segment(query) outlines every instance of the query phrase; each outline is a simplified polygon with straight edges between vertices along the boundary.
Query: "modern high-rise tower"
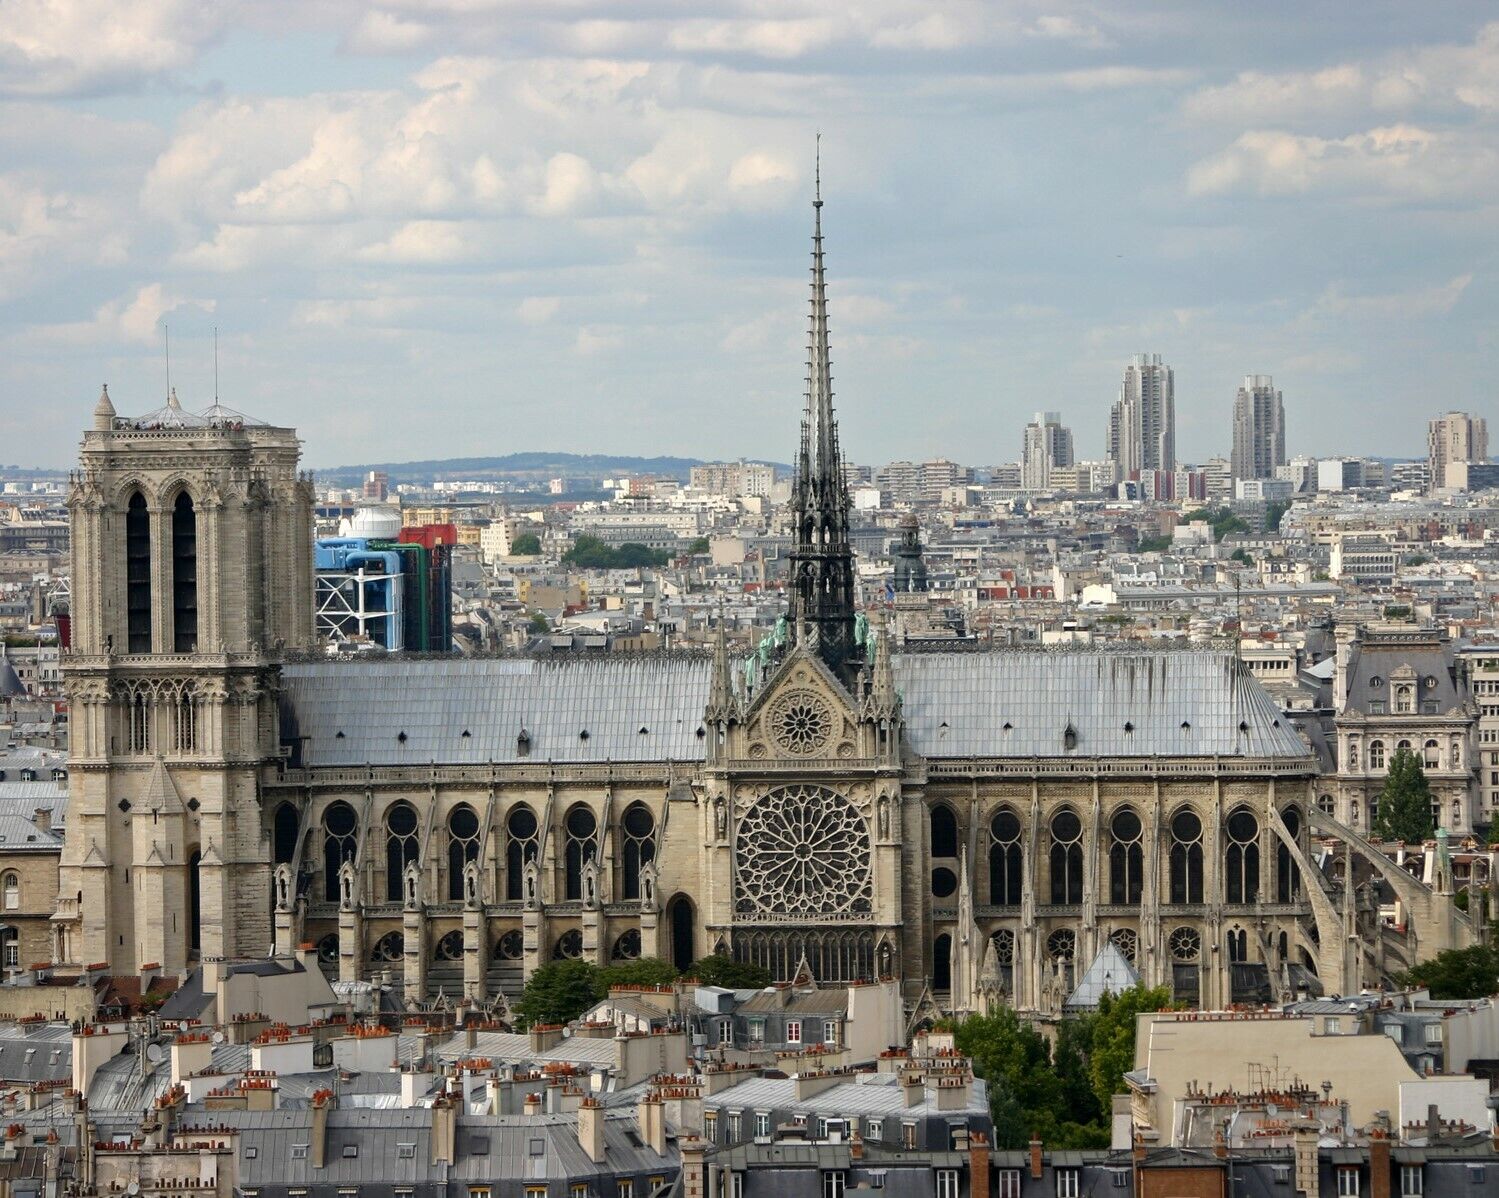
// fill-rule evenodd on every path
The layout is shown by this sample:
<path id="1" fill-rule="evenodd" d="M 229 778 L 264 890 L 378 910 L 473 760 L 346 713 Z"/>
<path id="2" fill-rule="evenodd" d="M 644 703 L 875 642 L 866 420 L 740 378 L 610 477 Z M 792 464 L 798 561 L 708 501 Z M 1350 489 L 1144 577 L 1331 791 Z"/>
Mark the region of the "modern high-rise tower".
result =
<path id="1" fill-rule="evenodd" d="M 1108 457 L 1119 464 L 1122 475 L 1126 478 L 1137 476 L 1141 470 L 1173 471 L 1175 467 L 1174 429 L 1174 374 L 1172 368 L 1163 364 L 1160 354 L 1133 355 L 1125 370 L 1119 398 L 1112 406 L 1108 434 Z"/>
<path id="2" fill-rule="evenodd" d="M 1270 375 L 1248 375 L 1236 393 L 1234 405 L 1232 463 L 1233 479 L 1258 479 L 1274 477 L 1276 468 L 1286 463 L 1282 393 L 1275 388 Z"/>
<path id="3" fill-rule="evenodd" d="M 1428 459 L 1430 471 L 1430 488 L 1435 491 L 1451 485 L 1447 477 L 1447 466 L 1457 462 L 1487 462 L 1487 426 L 1484 418 L 1454 411 L 1430 420 L 1428 428 Z"/>
<path id="4" fill-rule="evenodd" d="M 1051 468 L 1071 466 L 1074 462 L 1072 430 L 1061 425 L 1059 412 L 1037 412 L 1033 421 L 1027 425 L 1024 432 L 1021 462 L 1021 485 L 1026 490 L 1043 490 L 1050 484 Z"/>
<path id="5" fill-rule="evenodd" d="M 793 497 L 796 542 L 790 553 L 790 628 L 793 639 L 810 641 L 821 659 L 846 684 L 851 684 L 865 658 L 855 639 L 855 590 L 852 549 L 849 538 L 849 502 L 833 407 L 822 233 L 820 175 L 815 193 L 810 325 L 806 395 Z"/>

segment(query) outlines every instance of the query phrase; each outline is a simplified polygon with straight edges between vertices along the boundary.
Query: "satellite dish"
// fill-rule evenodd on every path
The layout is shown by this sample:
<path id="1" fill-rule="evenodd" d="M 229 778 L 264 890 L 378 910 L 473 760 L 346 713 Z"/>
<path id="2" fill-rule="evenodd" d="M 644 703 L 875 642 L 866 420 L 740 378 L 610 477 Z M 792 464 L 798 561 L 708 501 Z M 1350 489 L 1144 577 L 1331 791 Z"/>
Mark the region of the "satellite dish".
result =
<path id="1" fill-rule="evenodd" d="M 154 1042 L 146 1044 L 145 1055 L 146 1059 L 153 1064 L 159 1063 L 163 1058 L 165 1054 L 161 1044 Z"/>
<path id="2" fill-rule="evenodd" d="M 225 1035 L 221 1030 L 215 1030 L 211 1035 L 211 1042 L 216 1045 L 224 1043 Z"/>
<path id="3" fill-rule="evenodd" d="M 140 1194 L 140 1184 L 136 1181 L 131 1181 L 126 1188 L 126 1194 L 134 1196 Z"/>

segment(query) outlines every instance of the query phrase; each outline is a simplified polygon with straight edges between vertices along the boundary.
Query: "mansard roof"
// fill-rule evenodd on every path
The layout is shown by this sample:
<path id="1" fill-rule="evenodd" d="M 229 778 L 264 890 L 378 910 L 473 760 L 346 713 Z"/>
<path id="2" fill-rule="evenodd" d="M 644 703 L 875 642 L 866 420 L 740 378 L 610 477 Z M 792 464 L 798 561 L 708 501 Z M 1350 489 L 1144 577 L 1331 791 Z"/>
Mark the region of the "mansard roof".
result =
<path id="1" fill-rule="evenodd" d="M 298 661 L 284 667 L 284 734 L 303 739 L 306 765 L 332 766 L 574 762 L 578 763 L 701 761 L 707 738 L 700 733 L 711 684 L 711 655 L 618 654 L 600 658 L 402 658 Z M 1003 650 L 986 652 L 926 652 L 894 656 L 910 747 L 928 758 L 1001 757 L 1305 757 L 1310 752 L 1260 685 L 1225 650 Z"/>

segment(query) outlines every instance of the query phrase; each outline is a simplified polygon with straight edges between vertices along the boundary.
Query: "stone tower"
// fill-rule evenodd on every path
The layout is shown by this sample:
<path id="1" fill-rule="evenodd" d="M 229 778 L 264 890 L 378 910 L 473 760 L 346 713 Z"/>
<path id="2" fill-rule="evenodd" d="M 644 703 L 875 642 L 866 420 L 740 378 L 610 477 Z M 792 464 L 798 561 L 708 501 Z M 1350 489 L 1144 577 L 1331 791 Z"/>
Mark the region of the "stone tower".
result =
<path id="1" fill-rule="evenodd" d="M 199 414 L 185 411 L 172 392 L 165 406 L 138 418 L 118 416 L 105 389 L 84 438 L 69 497 L 72 525 L 72 645 L 62 664 L 71 718 L 70 807 L 61 871 L 54 956 L 61 964 L 107 963 L 112 974 L 132 974 L 148 963 L 179 977 L 198 955 L 264 955 L 271 947 L 270 843 L 259 799 L 263 777 L 278 757 L 277 697 L 281 654 L 312 646 L 311 479 L 299 474 L 297 436 L 216 404 Z"/>
<path id="2" fill-rule="evenodd" d="M 833 408 L 821 218 L 820 171 L 814 202 L 814 229 L 807 388 L 793 498 L 795 541 L 790 554 L 790 632 L 796 643 L 807 643 L 845 686 L 851 686 L 863 662 L 863 649 L 856 643 L 854 575 L 849 532 L 849 503 Z"/>

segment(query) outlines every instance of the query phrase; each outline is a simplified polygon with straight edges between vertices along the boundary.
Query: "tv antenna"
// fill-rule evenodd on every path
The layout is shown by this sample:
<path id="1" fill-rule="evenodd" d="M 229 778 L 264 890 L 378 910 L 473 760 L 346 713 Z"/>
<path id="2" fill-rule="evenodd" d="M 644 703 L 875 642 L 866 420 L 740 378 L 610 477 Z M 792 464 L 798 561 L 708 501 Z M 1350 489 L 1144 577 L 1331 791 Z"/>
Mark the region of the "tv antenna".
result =
<path id="1" fill-rule="evenodd" d="M 171 393 L 170 368 L 170 349 L 169 324 L 163 323 L 164 339 L 164 349 L 166 380 L 166 391 L 169 398 Z"/>
<path id="2" fill-rule="evenodd" d="M 214 402 L 216 406 L 219 401 L 219 372 L 218 349 L 218 331 L 216 325 L 213 329 L 214 347 Z"/>

